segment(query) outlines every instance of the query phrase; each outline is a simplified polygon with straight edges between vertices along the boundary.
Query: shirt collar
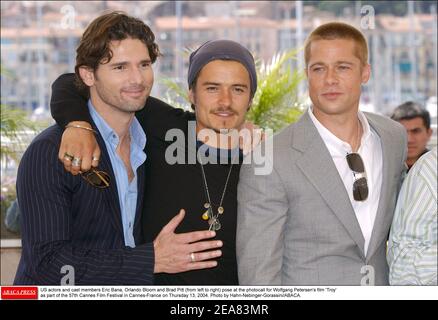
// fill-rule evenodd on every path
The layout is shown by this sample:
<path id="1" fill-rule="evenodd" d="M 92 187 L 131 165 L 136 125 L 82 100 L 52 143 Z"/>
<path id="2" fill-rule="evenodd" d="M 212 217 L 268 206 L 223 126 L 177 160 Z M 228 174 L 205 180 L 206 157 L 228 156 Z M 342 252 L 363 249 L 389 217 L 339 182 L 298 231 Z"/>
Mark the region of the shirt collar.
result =
<path id="1" fill-rule="evenodd" d="M 114 131 L 97 111 L 93 105 L 90 98 L 88 102 L 88 106 L 91 117 L 95 124 L 102 137 L 106 141 L 110 141 L 118 144 L 119 138 L 115 131 Z M 135 116 L 130 126 L 131 141 L 141 149 L 144 149 L 146 142 L 146 136 L 141 126 Z"/>
<path id="2" fill-rule="evenodd" d="M 308 109 L 309 116 L 317 129 L 321 137 L 329 150 L 330 154 L 333 156 L 340 156 L 344 157 L 348 153 L 352 153 L 351 147 L 348 143 L 340 139 L 336 136 L 330 131 L 314 116 L 313 112 L 313 108 L 311 105 Z M 361 142 L 361 146 L 368 140 L 371 134 L 370 127 L 366 117 L 361 111 L 358 111 L 358 118 L 362 125 L 363 131 Z"/>
<path id="3" fill-rule="evenodd" d="M 224 149 L 216 148 L 212 146 L 206 144 L 199 140 L 197 140 L 196 143 L 197 150 L 204 146 L 206 147 L 205 155 L 208 156 L 216 157 L 218 162 L 218 163 L 222 163 L 220 159 L 233 160 L 238 157 L 239 157 L 239 161 L 244 159 L 243 158 L 243 152 L 238 145 L 236 148 L 230 149 Z"/>

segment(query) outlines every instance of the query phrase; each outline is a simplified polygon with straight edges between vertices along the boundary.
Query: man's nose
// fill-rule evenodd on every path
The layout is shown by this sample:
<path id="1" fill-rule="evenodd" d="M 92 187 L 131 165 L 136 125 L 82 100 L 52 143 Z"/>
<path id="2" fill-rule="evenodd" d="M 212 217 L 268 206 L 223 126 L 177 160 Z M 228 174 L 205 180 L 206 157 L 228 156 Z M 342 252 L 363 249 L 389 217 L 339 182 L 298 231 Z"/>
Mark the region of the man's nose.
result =
<path id="1" fill-rule="evenodd" d="M 408 130 L 407 131 L 407 137 L 408 143 L 410 143 L 414 142 L 415 138 L 414 140 L 414 134 Z"/>
<path id="2" fill-rule="evenodd" d="M 130 83 L 135 84 L 142 84 L 144 81 L 144 77 L 142 72 L 137 68 L 133 68 L 130 73 L 129 80 Z"/>
<path id="3" fill-rule="evenodd" d="M 325 79 L 328 84 L 332 85 L 338 83 L 338 79 L 336 71 L 332 68 L 328 68 L 326 75 L 326 79 Z"/>
<path id="4" fill-rule="evenodd" d="M 222 107 L 229 107 L 231 104 L 232 98 L 231 100 L 231 95 L 228 89 L 221 89 L 219 95 L 219 105 Z"/>

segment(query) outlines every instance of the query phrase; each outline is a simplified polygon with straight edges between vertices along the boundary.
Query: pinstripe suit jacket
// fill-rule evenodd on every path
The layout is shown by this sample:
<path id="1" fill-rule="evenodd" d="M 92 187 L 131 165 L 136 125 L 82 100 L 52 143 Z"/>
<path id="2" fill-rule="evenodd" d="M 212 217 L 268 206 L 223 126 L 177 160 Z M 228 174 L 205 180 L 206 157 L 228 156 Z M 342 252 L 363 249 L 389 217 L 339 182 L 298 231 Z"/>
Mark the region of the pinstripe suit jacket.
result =
<path id="1" fill-rule="evenodd" d="M 117 188 L 114 175 L 106 148 L 101 136 L 97 134 L 97 140 L 102 151 L 99 169 L 108 173 L 111 178 L 110 187 L 105 189 L 94 188 L 79 175 L 74 176 L 65 171 L 57 156 L 63 129 L 57 126 L 52 126 L 36 137 L 24 154 L 18 169 L 17 182 L 17 194 L 22 216 L 21 222 L 22 232 L 22 254 L 14 284 L 59 285 L 65 274 L 60 272 L 63 266 L 69 265 L 74 268 L 74 281 L 76 285 L 147 285 L 153 283 L 154 253 L 152 243 L 138 245 L 141 241 L 140 216 L 144 192 L 144 165 L 138 169 L 138 198 L 134 232 L 137 248 L 125 247 Z"/>

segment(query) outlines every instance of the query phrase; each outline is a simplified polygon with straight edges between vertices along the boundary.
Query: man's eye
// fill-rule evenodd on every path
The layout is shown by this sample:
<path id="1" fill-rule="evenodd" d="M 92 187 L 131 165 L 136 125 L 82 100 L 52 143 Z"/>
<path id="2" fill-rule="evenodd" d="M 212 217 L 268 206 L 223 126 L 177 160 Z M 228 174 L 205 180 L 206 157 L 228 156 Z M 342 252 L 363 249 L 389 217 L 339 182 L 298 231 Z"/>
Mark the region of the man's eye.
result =
<path id="1" fill-rule="evenodd" d="M 151 66 L 151 62 L 146 62 L 142 64 L 143 69 L 144 68 L 148 68 L 147 67 Z"/>
<path id="2" fill-rule="evenodd" d="M 206 90 L 209 91 L 216 91 L 217 89 L 217 87 L 207 87 Z"/>
<path id="3" fill-rule="evenodd" d="M 347 70 L 351 68 L 348 66 L 341 66 L 343 65 L 339 66 L 339 69 L 342 70 Z"/>
<path id="4" fill-rule="evenodd" d="M 114 67 L 115 70 L 124 70 L 125 68 L 125 66 L 121 65 Z"/>
<path id="5" fill-rule="evenodd" d="M 314 72 L 320 72 L 324 69 L 321 67 L 316 67 L 311 70 Z"/>

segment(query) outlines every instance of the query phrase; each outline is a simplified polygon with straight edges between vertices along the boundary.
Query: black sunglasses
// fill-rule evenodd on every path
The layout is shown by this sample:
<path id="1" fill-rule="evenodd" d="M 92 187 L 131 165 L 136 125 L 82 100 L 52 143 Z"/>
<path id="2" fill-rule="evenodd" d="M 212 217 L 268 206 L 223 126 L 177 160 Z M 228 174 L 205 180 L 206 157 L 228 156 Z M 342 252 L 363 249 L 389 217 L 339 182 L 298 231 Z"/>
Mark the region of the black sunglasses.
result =
<path id="1" fill-rule="evenodd" d="M 349 153 L 346 157 L 347 162 L 350 168 L 353 172 L 354 178 L 355 180 L 353 184 L 353 196 L 356 201 L 365 201 L 368 196 L 368 188 L 366 174 L 364 165 L 363 161 L 361 157 L 358 153 Z"/>
<path id="2" fill-rule="evenodd" d="M 103 171 L 99 171 L 93 168 L 91 168 L 91 170 L 85 172 L 81 172 L 81 176 L 89 183 L 93 186 L 99 188 L 106 188 L 110 186 L 110 178 L 109 174 Z"/>

